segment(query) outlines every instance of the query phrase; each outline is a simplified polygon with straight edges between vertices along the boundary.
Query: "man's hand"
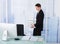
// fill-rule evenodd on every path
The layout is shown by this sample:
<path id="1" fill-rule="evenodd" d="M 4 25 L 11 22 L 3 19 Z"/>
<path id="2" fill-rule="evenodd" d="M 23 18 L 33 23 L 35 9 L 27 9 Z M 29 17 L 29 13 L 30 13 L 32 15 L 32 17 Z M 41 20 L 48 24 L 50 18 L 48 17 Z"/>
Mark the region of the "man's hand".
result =
<path id="1" fill-rule="evenodd" d="M 31 28 L 35 28 L 34 24 L 31 24 Z"/>

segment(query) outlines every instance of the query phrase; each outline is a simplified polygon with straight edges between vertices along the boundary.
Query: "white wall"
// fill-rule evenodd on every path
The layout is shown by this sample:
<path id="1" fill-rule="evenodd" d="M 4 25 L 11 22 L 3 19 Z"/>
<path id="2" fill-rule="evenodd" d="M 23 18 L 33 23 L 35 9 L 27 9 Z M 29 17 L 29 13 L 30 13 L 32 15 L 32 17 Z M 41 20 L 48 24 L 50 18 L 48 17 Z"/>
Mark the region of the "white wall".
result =
<path id="1" fill-rule="evenodd" d="M 0 0 L 0 22 L 1 24 L 2 16 L 2 4 L 3 6 L 2 0 Z"/>
<path id="2" fill-rule="evenodd" d="M 60 5 L 60 0 L 55 0 L 54 7 L 54 12 L 56 16 L 60 17 L 60 7 L 59 3 Z"/>
<path id="3" fill-rule="evenodd" d="M 54 6 L 55 4 L 54 8 L 55 6 L 54 11 L 55 14 L 58 18 L 59 16 L 58 23 L 58 36 L 57 34 L 58 38 L 58 42 L 60 42 L 60 0 L 55 0 Z"/>

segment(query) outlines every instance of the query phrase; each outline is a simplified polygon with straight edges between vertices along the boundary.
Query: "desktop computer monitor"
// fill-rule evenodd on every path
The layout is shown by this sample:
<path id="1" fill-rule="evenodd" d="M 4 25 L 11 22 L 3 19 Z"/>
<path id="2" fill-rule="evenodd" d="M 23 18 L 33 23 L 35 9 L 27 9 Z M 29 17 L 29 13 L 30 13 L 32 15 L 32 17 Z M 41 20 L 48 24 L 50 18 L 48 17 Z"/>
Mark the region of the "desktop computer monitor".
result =
<path id="1" fill-rule="evenodd" d="M 0 24 L 0 28 L 2 31 L 2 36 L 6 28 L 7 31 L 7 34 L 8 38 L 15 38 L 19 36 L 25 36 L 24 33 L 24 25 L 22 24 L 12 24 L 6 23 L 2 23 Z"/>
<path id="2" fill-rule="evenodd" d="M 24 36 L 24 25 L 22 24 L 6 24 L 6 28 L 8 32 L 8 37 L 13 38 L 17 37 L 18 36 Z"/>
<path id="3" fill-rule="evenodd" d="M 25 36 L 24 33 L 24 25 L 22 24 L 16 24 L 17 30 L 17 36 Z"/>
<path id="4" fill-rule="evenodd" d="M 7 37 L 12 38 L 13 38 L 17 37 L 17 33 L 16 24 L 12 24 L 6 23 L 0 23 L 0 29 L 1 35 L 0 33 L 1 37 L 2 37 L 5 31 L 7 30 Z"/>
<path id="5" fill-rule="evenodd" d="M 17 37 L 17 33 L 16 24 L 6 24 L 7 26 L 6 27 L 8 36 L 7 34 L 7 36 L 10 38 L 16 38 Z"/>

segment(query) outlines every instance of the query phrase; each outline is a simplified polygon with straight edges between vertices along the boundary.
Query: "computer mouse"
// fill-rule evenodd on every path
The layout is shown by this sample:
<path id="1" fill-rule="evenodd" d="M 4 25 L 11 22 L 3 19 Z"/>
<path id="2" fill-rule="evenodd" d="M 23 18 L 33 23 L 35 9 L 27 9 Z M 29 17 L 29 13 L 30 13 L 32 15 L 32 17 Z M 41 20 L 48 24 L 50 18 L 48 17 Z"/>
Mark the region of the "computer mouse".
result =
<path id="1" fill-rule="evenodd" d="M 15 38 L 15 40 L 21 40 L 19 38 Z"/>

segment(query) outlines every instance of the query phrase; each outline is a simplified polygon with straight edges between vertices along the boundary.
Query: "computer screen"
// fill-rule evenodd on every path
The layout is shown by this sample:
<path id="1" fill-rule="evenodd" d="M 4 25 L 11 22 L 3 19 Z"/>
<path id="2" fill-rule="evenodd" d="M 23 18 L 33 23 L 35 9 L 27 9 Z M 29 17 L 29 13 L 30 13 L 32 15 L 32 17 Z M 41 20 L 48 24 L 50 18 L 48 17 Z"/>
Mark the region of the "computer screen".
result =
<path id="1" fill-rule="evenodd" d="M 17 30 L 17 36 L 25 36 L 24 31 L 24 25 L 22 24 L 16 24 Z"/>

